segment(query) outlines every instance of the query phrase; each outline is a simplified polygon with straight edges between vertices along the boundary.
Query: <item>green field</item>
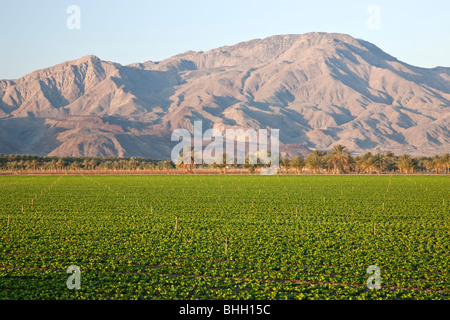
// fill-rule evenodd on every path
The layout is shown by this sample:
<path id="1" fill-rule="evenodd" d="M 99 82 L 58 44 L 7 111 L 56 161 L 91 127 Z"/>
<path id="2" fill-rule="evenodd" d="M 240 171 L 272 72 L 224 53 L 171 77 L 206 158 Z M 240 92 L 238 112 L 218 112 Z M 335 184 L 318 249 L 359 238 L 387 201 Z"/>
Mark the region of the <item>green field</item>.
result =
<path id="1" fill-rule="evenodd" d="M 450 299 L 450 176 L 193 176 L 0 176 L 0 299 Z M 66 285 L 69 265 L 78 265 L 81 270 L 81 290 L 69 290 Z M 369 265 L 377 265 L 381 270 L 381 290 L 369 290 L 366 285 Z"/>

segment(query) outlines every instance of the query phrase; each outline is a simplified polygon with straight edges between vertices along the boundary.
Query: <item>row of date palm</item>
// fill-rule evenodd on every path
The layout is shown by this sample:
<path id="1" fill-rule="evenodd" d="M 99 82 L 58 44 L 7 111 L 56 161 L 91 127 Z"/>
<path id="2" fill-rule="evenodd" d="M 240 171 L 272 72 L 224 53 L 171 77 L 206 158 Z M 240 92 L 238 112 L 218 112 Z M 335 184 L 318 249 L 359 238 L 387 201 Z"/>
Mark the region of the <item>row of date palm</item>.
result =
<path id="1" fill-rule="evenodd" d="M 337 145 L 329 152 L 315 150 L 306 157 L 298 156 L 292 159 L 287 157 L 283 158 L 280 162 L 280 168 L 286 172 L 293 170 L 300 173 L 307 171 L 317 174 L 321 172 L 334 173 L 347 173 L 351 172 L 372 174 L 370 173 L 401 172 L 407 174 L 415 172 L 430 172 L 448 174 L 450 166 L 450 154 L 436 155 L 430 158 L 424 157 L 415 158 L 410 155 L 406 154 L 398 156 L 389 151 L 382 153 L 369 153 L 359 156 L 353 157 L 345 146 Z"/>
<path id="2" fill-rule="evenodd" d="M 414 157 L 408 154 L 398 156 L 389 151 L 382 153 L 368 153 L 356 156 L 351 155 L 350 151 L 343 145 L 335 145 L 330 152 L 316 150 L 306 156 L 301 155 L 294 157 L 284 157 L 279 162 L 280 173 L 310 173 L 314 174 L 325 173 L 341 174 L 352 173 L 380 174 L 385 173 L 399 172 L 407 174 L 416 172 L 425 173 L 448 174 L 450 170 L 450 153 L 428 157 Z M 49 157 L 43 157 L 31 155 L 0 155 L 0 171 L 11 171 L 15 172 L 32 171 L 69 171 L 74 172 L 86 170 L 114 172 L 127 170 L 132 171 L 168 171 L 178 170 L 193 173 L 197 170 L 214 170 L 224 173 L 234 170 L 242 170 L 250 173 L 259 172 L 261 168 L 271 166 L 272 164 L 265 165 L 258 159 L 257 164 L 250 164 L 247 158 L 245 164 L 238 164 L 234 161 L 229 161 L 224 153 L 222 163 L 206 164 L 196 164 L 195 154 L 193 152 L 191 162 L 175 165 L 170 159 L 162 160 L 156 160 L 141 158 L 97 158 Z"/>

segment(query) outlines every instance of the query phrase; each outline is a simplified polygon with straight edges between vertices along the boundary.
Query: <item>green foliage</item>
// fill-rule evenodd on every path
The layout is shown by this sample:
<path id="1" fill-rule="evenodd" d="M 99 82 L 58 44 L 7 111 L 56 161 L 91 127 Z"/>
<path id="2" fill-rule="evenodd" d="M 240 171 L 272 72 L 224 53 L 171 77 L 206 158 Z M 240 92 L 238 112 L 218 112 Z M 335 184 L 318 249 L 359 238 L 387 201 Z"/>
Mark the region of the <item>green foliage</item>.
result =
<path id="1" fill-rule="evenodd" d="M 137 171 L 165 171 L 177 169 L 189 173 L 193 173 L 214 168 L 218 173 L 225 173 L 230 169 L 252 173 L 260 173 L 262 168 L 269 167 L 273 164 L 262 160 L 258 152 L 247 156 L 244 164 L 237 164 L 237 159 L 228 159 L 226 154 L 222 154 L 223 162 L 217 161 L 211 164 L 202 163 L 201 155 L 196 153 L 191 146 L 190 159 L 184 159 L 182 151 L 176 161 L 177 165 L 169 159 L 163 160 L 155 160 L 144 158 L 97 158 L 83 157 L 79 158 L 69 157 L 43 157 L 31 155 L 6 155 L 0 154 L 0 171 L 27 173 L 36 173 L 40 172 L 57 174 L 66 171 L 70 173 L 82 173 L 86 170 L 93 171 L 113 172 L 122 171 L 128 174 Z M 387 173 L 410 173 L 421 172 L 450 174 L 450 154 L 438 155 L 431 157 L 414 157 L 407 155 L 396 156 L 390 151 L 373 154 L 369 152 L 365 154 L 353 157 L 348 149 L 342 145 L 335 145 L 330 152 L 315 150 L 305 158 L 301 155 L 291 158 L 285 157 L 279 160 L 280 173 L 289 173 L 293 171 L 298 174 L 304 173 L 304 169 L 307 169 L 306 173 L 331 173 L 335 174 L 356 173 L 376 174 Z M 277 159 L 272 159 L 274 163 L 278 163 Z M 257 160 L 255 162 L 248 159 Z"/>
<path id="2" fill-rule="evenodd" d="M 333 176 L 123 176 L 0 176 L 0 299 L 417 299 L 450 299 L 450 255 L 450 181 L 448 176 Z M 366 288 L 367 268 L 370 264 L 381 267 L 382 289 L 371 291 Z M 81 290 L 73 291 L 66 288 L 67 268 L 70 264 L 81 267 Z"/>

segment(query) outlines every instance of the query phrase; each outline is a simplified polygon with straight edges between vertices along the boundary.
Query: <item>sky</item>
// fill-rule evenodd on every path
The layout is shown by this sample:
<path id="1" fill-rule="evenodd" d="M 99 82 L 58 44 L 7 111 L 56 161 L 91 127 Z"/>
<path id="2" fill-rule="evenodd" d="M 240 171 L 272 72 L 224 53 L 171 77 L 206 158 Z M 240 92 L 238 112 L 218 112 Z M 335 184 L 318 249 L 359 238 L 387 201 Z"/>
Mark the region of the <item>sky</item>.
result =
<path id="1" fill-rule="evenodd" d="M 126 0 L 0 0 L 0 79 L 16 79 L 33 71 L 92 54 L 104 60 L 116 62 L 124 65 L 136 62 L 159 61 L 189 50 L 204 51 L 226 45 L 232 45 L 239 42 L 281 34 L 300 34 L 310 32 L 329 32 L 344 33 L 371 42 L 400 60 L 416 66 L 431 68 L 438 66 L 450 67 L 450 0 L 409 1 L 359 0 L 328 1 L 278 0 Z"/>

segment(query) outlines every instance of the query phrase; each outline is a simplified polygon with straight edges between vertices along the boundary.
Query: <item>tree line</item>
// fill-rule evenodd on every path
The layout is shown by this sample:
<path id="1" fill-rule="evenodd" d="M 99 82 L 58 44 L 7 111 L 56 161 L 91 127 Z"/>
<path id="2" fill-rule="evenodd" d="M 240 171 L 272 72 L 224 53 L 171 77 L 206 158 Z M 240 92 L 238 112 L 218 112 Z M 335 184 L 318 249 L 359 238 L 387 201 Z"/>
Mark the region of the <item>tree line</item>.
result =
<path id="1" fill-rule="evenodd" d="M 367 174 L 398 173 L 410 174 L 419 173 L 450 174 L 450 153 L 428 157 L 414 157 L 408 154 L 396 155 L 389 151 L 382 153 L 373 153 L 369 152 L 362 155 L 352 156 L 350 152 L 344 145 L 334 145 L 331 151 L 324 151 L 316 150 L 305 157 L 301 155 L 292 158 L 286 157 L 279 159 L 279 172 L 287 174 L 300 174 L 304 173 L 315 174 L 346 174 L 350 173 Z M 270 164 L 264 165 L 259 161 L 255 164 L 249 164 L 248 158 L 244 164 L 227 164 L 225 153 L 222 162 L 209 165 L 203 164 L 199 165 L 195 164 L 193 155 L 191 163 L 174 164 L 170 159 L 162 160 L 155 160 L 144 158 L 125 158 L 59 157 L 48 157 L 29 155 L 6 155 L 0 154 L 0 171 L 13 172 L 41 172 L 68 171 L 72 172 L 83 171 L 103 171 L 107 172 L 128 171 L 184 171 L 188 174 L 208 170 L 215 170 L 221 173 L 245 171 L 249 173 L 256 173 L 265 167 L 270 167 Z"/>
<path id="2" fill-rule="evenodd" d="M 448 174 L 450 166 L 450 154 L 446 153 L 442 155 L 435 155 L 431 157 L 414 157 L 408 154 L 396 155 L 390 151 L 374 153 L 369 152 L 358 156 L 352 156 L 347 148 L 341 145 L 335 145 L 332 150 L 328 152 L 315 150 L 306 157 L 299 156 L 292 159 L 284 158 L 280 161 L 280 165 L 281 169 L 287 172 L 292 169 L 301 174 L 305 170 L 317 174 L 321 172 L 337 174 L 353 173 L 366 174 L 372 174 L 393 173 L 398 172 L 408 174 L 416 172 L 419 173 L 438 173 Z"/>
<path id="3" fill-rule="evenodd" d="M 170 170 L 176 168 L 171 160 L 155 160 L 144 158 L 120 158 L 108 157 L 104 158 L 98 157 L 50 157 L 31 155 L 6 155 L 0 154 L 0 170 L 5 171 L 76 171 L 89 170 L 110 171 L 133 170 Z"/>

